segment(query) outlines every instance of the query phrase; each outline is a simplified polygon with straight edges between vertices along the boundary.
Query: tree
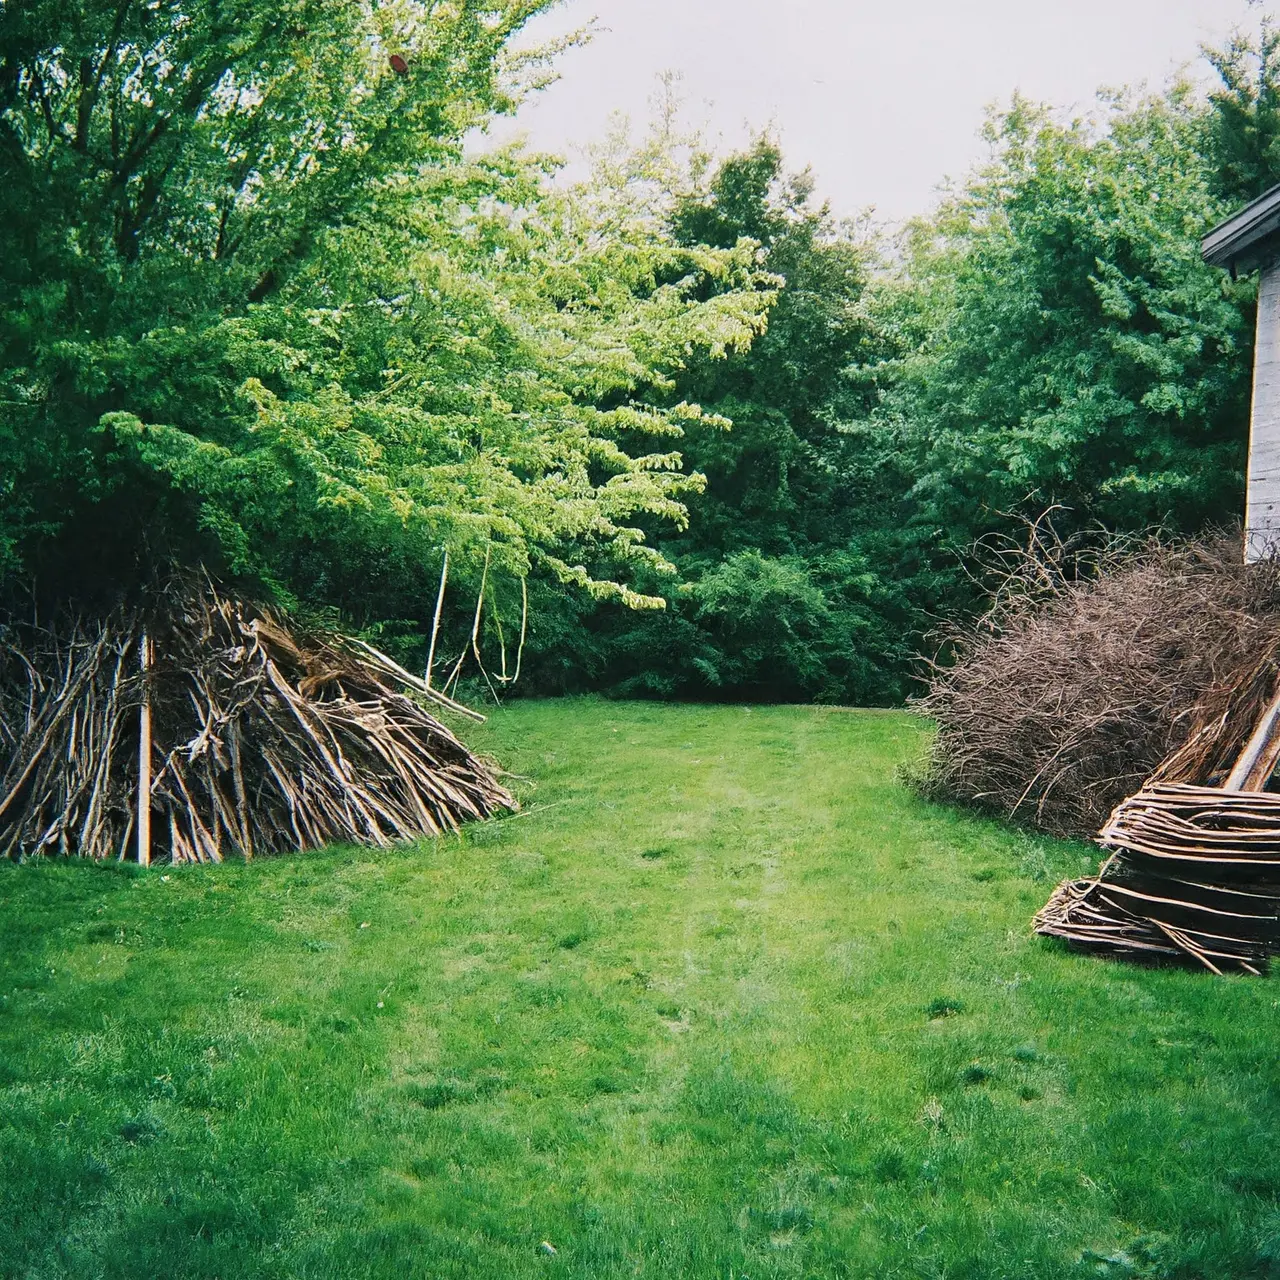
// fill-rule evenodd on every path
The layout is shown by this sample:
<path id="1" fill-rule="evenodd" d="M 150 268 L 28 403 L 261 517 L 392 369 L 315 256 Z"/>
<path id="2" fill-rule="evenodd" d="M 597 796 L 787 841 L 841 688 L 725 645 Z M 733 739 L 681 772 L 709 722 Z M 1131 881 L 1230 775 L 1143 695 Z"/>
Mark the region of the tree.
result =
<path id="1" fill-rule="evenodd" d="M 1185 532 L 1238 519 L 1242 502 L 1255 284 L 1229 279 L 1200 260 L 1199 239 L 1216 221 L 1277 180 L 1277 37 L 1265 22 L 1256 40 L 1240 35 L 1209 57 L 1221 84 L 1205 96 L 1180 83 L 1153 96 L 1105 95 L 1095 116 L 1073 119 L 1019 99 L 988 122 L 991 157 L 880 261 L 809 205 L 806 184 L 784 181 L 777 149 L 766 141 L 718 166 L 706 184 L 674 202 L 673 224 L 682 240 L 728 245 L 750 236 L 783 285 L 766 334 L 749 351 L 719 364 L 693 364 L 681 385 L 691 397 L 734 421 L 731 434 L 691 439 L 686 455 L 709 478 L 688 530 L 659 540 L 686 580 L 663 618 L 593 618 L 594 679 L 631 692 L 894 699 L 908 690 L 911 665 L 937 618 L 974 607 L 980 595 L 963 567 L 975 540 L 1056 503 L 1070 508 L 1060 522 L 1136 531 L 1156 524 Z M 745 621 L 769 615 L 756 637 Z"/>
<path id="2" fill-rule="evenodd" d="M 992 160 L 909 234 L 902 276 L 880 283 L 875 308 L 906 337 L 905 354 L 876 374 L 885 392 L 870 425 L 898 447 L 911 477 L 908 522 L 939 556 L 950 550 L 957 564 L 940 605 L 963 603 L 967 593 L 958 560 L 977 536 L 1009 527 L 1013 513 L 1061 504 L 1071 511 L 1065 520 L 1129 531 L 1159 525 L 1186 532 L 1239 518 L 1243 486 L 1255 285 L 1232 281 L 1200 261 L 1200 237 L 1236 204 L 1224 196 L 1217 151 L 1223 92 L 1207 103 L 1179 84 L 1165 93 L 1144 99 L 1111 98 L 1098 119 L 1066 119 L 1019 99 L 989 123 Z"/>
<path id="3" fill-rule="evenodd" d="M 868 415 L 873 390 L 856 371 L 882 349 L 881 335 L 861 304 L 872 262 L 872 248 L 814 203 L 808 174 L 786 176 L 777 144 L 763 136 L 748 150 L 710 166 L 685 170 L 661 175 L 663 217 L 679 244 L 734 252 L 748 247 L 779 287 L 766 330 L 754 343 L 720 360 L 696 356 L 676 378 L 676 393 L 733 423 L 730 431 L 691 433 L 682 450 L 688 463 L 707 477 L 707 489 L 689 498 L 689 526 L 654 530 L 656 545 L 679 567 L 681 582 L 650 584 L 667 598 L 666 612 L 642 617 L 566 605 L 572 616 L 545 620 L 539 646 L 553 659 L 538 670 L 554 687 L 585 679 L 629 693 L 882 700 L 900 695 L 902 610 L 892 605 L 857 542 L 858 532 L 875 521 L 843 424 Z"/>
<path id="4" fill-rule="evenodd" d="M 1256 37 L 1238 30 L 1221 49 L 1206 46 L 1202 52 L 1219 77 L 1219 86 L 1210 93 L 1206 153 L 1211 165 L 1211 180 L 1217 193 L 1229 202 L 1249 202 L 1280 181 L 1280 32 L 1268 17 L 1263 16 Z"/>
<path id="5" fill-rule="evenodd" d="M 333 0 L 174 4 L 38 4 L 0 10 L 0 121 L 5 159 L 0 254 L 8 307 L 0 317 L 0 375 L 8 411 L 0 436 L 0 471 L 8 490 L 0 525 L 0 573 L 37 576 L 56 596 L 118 593 L 176 560 L 259 581 L 281 594 L 369 621 L 394 617 L 409 597 L 419 612 L 445 547 L 464 578 L 528 573 L 534 563 L 560 581 L 634 605 L 656 604 L 621 581 L 634 567 L 666 568 L 635 523 L 637 514 L 683 522 L 682 497 L 699 486 L 667 443 L 702 414 L 688 402 L 650 403 L 692 352 L 720 353 L 753 340 L 770 298 L 749 251 L 677 246 L 619 198 L 606 210 L 553 192 L 544 165 L 511 152 L 466 162 L 460 140 L 534 82 L 544 53 L 513 57 L 506 42 L 546 0 L 355 6 Z"/>

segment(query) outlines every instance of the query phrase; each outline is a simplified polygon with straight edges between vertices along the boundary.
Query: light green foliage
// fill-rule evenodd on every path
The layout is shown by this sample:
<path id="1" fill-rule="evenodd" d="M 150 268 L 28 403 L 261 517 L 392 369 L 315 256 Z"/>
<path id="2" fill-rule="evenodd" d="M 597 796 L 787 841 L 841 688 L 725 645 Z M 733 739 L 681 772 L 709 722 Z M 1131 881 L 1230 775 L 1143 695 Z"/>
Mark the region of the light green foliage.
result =
<path id="1" fill-rule="evenodd" d="M 561 579 L 633 605 L 655 603 L 593 573 L 598 565 L 625 570 L 628 562 L 666 568 L 635 526 L 637 513 L 683 524 L 682 496 L 700 487 L 700 477 L 686 475 L 672 443 L 704 416 L 695 404 L 653 408 L 639 397 L 664 391 L 686 351 L 747 344 L 761 325 L 769 294 L 757 292 L 751 252 L 681 251 L 633 226 L 629 241 L 618 224 L 604 241 L 573 195 L 543 190 L 537 172 L 518 156 L 500 156 L 421 179 L 387 183 L 354 226 L 331 232 L 292 288 L 300 301 L 254 309 L 252 354 L 265 353 L 272 366 L 242 385 L 254 412 L 209 487 L 218 519 L 259 553 L 278 544 L 271 531 L 284 530 L 281 562 L 299 542 L 309 561 L 321 545 L 334 563 L 364 546 L 397 546 L 425 572 L 447 545 L 457 567 L 478 566 L 492 546 L 495 567 L 523 577 L 536 557 Z M 190 450 L 185 435 L 157 463 L 180 479 Z M 726 286 L 715 307 L 690 296 L 706 274 Z M 274 490 L 266 511 L 246 510 L 240 480 L 255 478 L 254 505 Z M 653 441 L 661 450 L 626 452 L 621 439 Z M 300 302 L 318 295 L 340 304 L 318 310 Z M 269 572 L 262 559 L 235 568 Z"/>
<path id="2" fill-rule="evenodd" d="M 1278 1098 L 1273 984 L 1098 962 L 1029 936 L 1028 921 L 1058 878 L 1096 864 L 1093 850 L 1035 839 L 915 800 L 894 777 L 925 746 L 923 726 L 902 715 L 799 708 L 697 708 L 573 701 L 524 704 L 491 720 L 472 740 L 538 781 L 525 815 L 450 840 L 392 852 L 338 851 L 241 867 L 131 870 L 60 864 L 0 866 L 0 1273 L 43 1277 L 372 1277 L 801 1278 L 964 1276 L 977 1280 L 1267 1276 L 1277 1260 Z"/>
<path id="3" fill-rule="evenodd" d="M 504 43 L 544 2 L 364 6 L 305 0 L 290 6 L 211 5 L 181 10 L 123 2 L 119 5 L 43 6 L 0 15 L 10 77 L 0 113 L 17 180 L 8 191 L 5 270 L 17 304 L 0 321 L 3 380 L 13 421 L 0 438 L 0 468 L 21 501 L 2 517 L 7 571 L 51 570 L 71 594 L 176 560 L 201 560 L 308 600 L 376 617 L 397 574 L 401 596 L 421 592 L 448 546 L 458 572 L 475 578 L 482 562 L 523 577 L 533 564 L 596 595 L 655 605 L 624 585 L 636 565 L 665 569 L 636 520 L 684 522 L 683 496 L 699 487 L 671 445 L 701 411 L 668 393 L 689 356 L 745 347 L 762 328 L 771 295 L 750 247 L 681 247 L 647 215 L 634 174 L 584 193 L 551 191 L 543 164 L 511 152 L 464 161 L 462 135 L 513 100 L 536 72 L 537 58 L 512 59 Z"/>
<path id="4" fill-rule="evenodd" d="M 902 697 L 904 661 L 913 648 L 913 612 L 904 594 L 863 542 L 894 515 L 894 467 L 868 467 L 862 442 L 844 429 L 874 408 L 874 384 L 858 370 L 891 352 L 865 304 L 866 284 L 876 262 L 875 245 L 865 227 L 842 225 L 813 200 L 809 174 L 787 175 L 778 146 L 765 135 L 748 150 L 702 168 L 695 149 L 688 171 L 650 166 L 667 195 L 655 191 L 655 206 L 681 244 L 729 250 L 750 241 L 780 288 L 765 331 L 750 347 L 718 360 L 695 356 L 677 378 L 678 393 L 732 420 L 732 431 L 692 433 L 682 447 L 687 462 L 709 478 L 706 491 L 691 498 L 689 527 L 655 529 L 656 544 L 679 568 L 683 583 L 650 582 L 668 598 L 666 613 L 631 616 L 601 608 L 580 619 L 574 601 L 537 620 L 531 676 L 545 687 L 608 685 L 621 692 L 668 696 L 887 701 Z"/>

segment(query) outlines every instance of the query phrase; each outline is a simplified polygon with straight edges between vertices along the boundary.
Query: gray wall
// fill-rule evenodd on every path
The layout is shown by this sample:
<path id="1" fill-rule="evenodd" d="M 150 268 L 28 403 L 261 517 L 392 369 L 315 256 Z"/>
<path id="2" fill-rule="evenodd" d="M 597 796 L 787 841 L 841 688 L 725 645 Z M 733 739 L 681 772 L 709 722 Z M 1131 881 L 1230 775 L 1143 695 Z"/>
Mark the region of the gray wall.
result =
<path id="1" fill-rule="evenodd" d="M 1247 495 L 1245 559 L 1250 562 L 1280 554 L 1280 260 L 1262 269 L 1260 277 L 1257 338 L 1254 379 Z"/>

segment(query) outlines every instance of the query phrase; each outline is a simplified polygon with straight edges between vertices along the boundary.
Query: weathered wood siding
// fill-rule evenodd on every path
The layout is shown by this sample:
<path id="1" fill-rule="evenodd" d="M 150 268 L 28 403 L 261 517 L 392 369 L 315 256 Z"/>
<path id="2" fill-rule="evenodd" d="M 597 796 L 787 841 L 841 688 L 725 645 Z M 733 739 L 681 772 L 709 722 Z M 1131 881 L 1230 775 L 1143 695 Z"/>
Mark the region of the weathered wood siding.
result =
<path id="1" fill-rule="evenodd" d="M 1251 562 L 1280 555 L 1280 260 L 1263 267 L 1260 280 L 1247 490 L 1245 559 Z"/>

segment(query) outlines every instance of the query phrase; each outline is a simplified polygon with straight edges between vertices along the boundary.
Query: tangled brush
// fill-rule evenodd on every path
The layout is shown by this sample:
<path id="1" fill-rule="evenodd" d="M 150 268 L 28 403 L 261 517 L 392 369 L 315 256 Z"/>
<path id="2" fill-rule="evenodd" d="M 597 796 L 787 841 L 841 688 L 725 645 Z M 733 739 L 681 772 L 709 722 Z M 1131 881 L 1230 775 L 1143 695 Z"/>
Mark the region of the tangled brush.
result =
<path id="1" fill-rule="evenodd" d="M 951 661 L 934 666 L 929 692 L 917 705 L 938 727 L 919 786 L 932 798 L 970 803 L 1027 821 L 1055 835 L 1092 838 L 1112 811 L 1200 726 L 1209 724 L 1280 642 L 1280 562 L 1244 565 L 1239 539 L 1224 536 L 1177 542 L 1152 537 L 1065 543 L 1044 520 L 1031 526 L 1026 543 L 988 547 L 996 572 L 990 607 L 980 622 L 944 637 Z M 1212 786 L 1227 745 L 1201 736 L 1194 748 L 1196 781 Z"/>
<path id="2" fill-rule="evenodd" d="M 378 845 L 444 832 L 515 805 L 490 768 L 423 706 L 422 699 L 474 717 L 359 639 L 293 630 L 278 612 L 225 594 L 206 579 L 178 579 L 148 607 L 54 627 L 12 623 L 0 629 L 0 855 L 43 853 L 181 863 L 305 850 L 341 840 Z"/>

